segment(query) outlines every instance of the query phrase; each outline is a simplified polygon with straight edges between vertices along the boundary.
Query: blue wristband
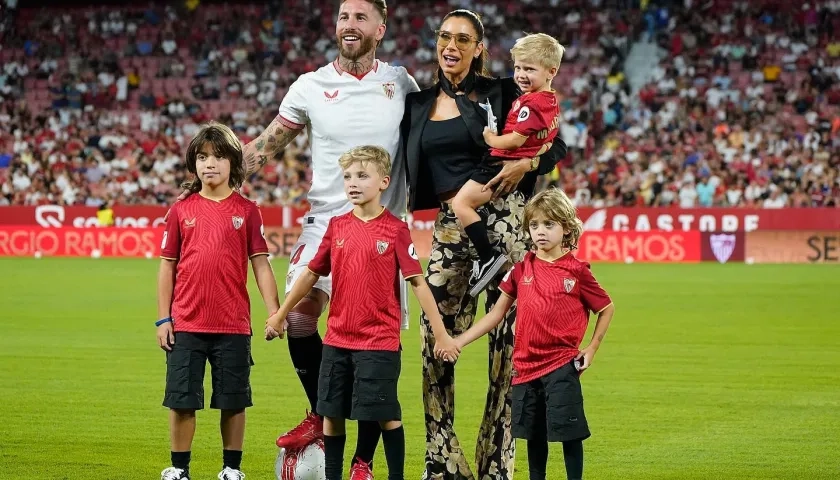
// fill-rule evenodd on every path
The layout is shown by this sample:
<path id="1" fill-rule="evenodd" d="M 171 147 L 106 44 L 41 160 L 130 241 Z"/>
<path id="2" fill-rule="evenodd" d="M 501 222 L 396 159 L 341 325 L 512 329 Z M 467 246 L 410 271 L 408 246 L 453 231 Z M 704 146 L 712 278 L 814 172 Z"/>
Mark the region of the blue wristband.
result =
<path id="1" fill-rule="evenodd" d="M 172 322 L 172 318 L 170 317 L 168 317 L 155 322 L 155 326 L 158 327 L 166 323 L 168 323 Z"/>

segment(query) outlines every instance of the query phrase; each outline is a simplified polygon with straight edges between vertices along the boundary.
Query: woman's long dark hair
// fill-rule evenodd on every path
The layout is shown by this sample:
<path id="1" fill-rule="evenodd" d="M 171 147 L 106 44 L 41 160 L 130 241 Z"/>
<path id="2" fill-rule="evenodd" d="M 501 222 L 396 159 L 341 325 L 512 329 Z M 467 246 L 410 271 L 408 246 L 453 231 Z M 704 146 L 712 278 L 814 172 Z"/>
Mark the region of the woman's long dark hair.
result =
<path id="1" fill-rule="evenodd" d="M 484 26 L 478 14 L 466 9 L 458 9 L 447 14 L 443 19 L 441 25 L 448 19 L 453 17 L 466 19 L 470 22 L 474 29 L 479 42 L 483 42 L 485 33 Z M 487 69 L 488 57 L 486 46 L 479 56 L 472 59 L 469 71 L 480 77 L 490 77 L 490 73 Z M 434 81 L 438 82 L 438 72 L 435 73 Z"/>

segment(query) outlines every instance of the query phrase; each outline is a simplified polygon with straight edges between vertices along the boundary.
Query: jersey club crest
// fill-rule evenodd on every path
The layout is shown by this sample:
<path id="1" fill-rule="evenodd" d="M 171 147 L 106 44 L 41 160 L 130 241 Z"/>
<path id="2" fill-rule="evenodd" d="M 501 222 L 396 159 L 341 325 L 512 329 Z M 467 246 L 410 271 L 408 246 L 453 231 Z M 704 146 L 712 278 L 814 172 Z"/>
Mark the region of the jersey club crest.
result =
<path id="1" fill-rule="evenodd" d="M 576 283 L 574 279 L 565 278 L 564 281 L 564 289 L 566 293 L 570 293 L 573 289 Z"/>
<path id="2" fill-rule="evenodd" d="M 379 254 L 384 254 L 388 247 L 389 243 L 381 240 L 377 240 L 376 245 L 376 249 Z"/>
<path id="3" fill-rule="evenodd" d="M 395 94 L 395 83 L 393 82 L 384 82 L 386 83 L 382 83 L 383 92 L 388 99 L 393 99 L 393 98 Z"/>
<path id="4" fill-rule="evenodd" d="M 241 227 L 244 223 L 244 217 L 234 216 L 232 218 L 232 223 L 235 229 L 237 230 L 241 228 Z"/>

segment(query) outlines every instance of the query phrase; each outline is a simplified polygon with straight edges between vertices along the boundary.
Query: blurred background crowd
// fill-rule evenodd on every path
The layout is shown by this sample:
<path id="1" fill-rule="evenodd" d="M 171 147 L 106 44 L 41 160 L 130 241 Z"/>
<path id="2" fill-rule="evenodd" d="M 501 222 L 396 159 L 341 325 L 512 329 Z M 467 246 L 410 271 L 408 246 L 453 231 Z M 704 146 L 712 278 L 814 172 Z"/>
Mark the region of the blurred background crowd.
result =
<path id="1" fill-rule="evenodd" d="M 838 206 L 840 192 L 840 1 L 800 2 L 709 0 L 652 1 L 565 0 L 475 1 L 390 0 L 387 34 L 376 55 L 382 61 L 405 66 L 423 88 L 430 85 L 437 66 L 433 32 L 443 15 L 458 6 L 479 11 L 485 23 L 493 76 L 511 75 L 510 47 L 523 33 L 544 32 L 555 36 L 567 50 L 554 84 L 564 117 L 559 135 L 569 147 L 569 154 L 542 183 L 561 186 L 580 205 L 602 206 L 763 207 Z M 197 1 L 76 7 L 61 5 L 31 8 L 16 0 L 5 0 L 0 17 L 0 205 L 77 204 L 167 204 L 173 201 L 186 174 L 181 155 L 201 122 L 214 118 L 233 127 L 244 143 L 255 137 L 272 120 L 289 85 L 301 74 L 316 69 L 337 57 L 334 35 L 337 1 L 298 0 L 299 8 L 285 8 L 282 1 L 232 5 Z M 308 139 L 303 135 L 249 180 L 243 192 L 263 205 L 303 206 L 310 179 Z"/>

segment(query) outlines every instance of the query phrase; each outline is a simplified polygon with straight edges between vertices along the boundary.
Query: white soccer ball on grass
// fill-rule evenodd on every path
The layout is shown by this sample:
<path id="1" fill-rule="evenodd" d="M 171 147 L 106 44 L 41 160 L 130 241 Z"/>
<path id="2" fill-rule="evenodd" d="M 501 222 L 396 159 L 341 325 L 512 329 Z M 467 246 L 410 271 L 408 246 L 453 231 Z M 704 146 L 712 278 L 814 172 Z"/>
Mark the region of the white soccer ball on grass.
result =
<path id="1" fill-rule="evenodd" d="M 322 441 L 319 440 L 301 449 L 289 449 L 281 448 L 278 454 L 275 464 L 275 472 L 277 480 L 325 480 L 325 463 L 324 446 Z"/>

